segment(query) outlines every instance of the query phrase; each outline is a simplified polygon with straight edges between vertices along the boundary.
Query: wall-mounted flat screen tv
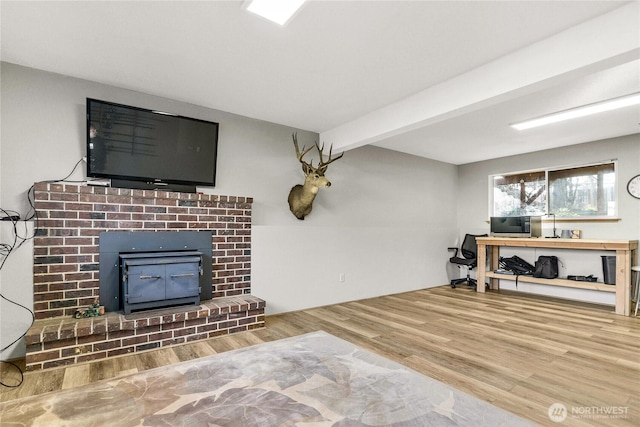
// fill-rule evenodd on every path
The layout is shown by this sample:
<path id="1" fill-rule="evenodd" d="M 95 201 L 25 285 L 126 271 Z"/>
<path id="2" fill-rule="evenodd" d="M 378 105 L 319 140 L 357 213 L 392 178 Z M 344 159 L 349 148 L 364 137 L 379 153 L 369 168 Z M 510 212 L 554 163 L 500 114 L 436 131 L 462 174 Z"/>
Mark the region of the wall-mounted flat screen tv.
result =
<path id="1" fill-rule="evenodd" d="M 109 102 L 87 98 L 86 110 L 87 114 L 87 177 L 111 179 L 111 186 L 132 188 L 159 189 L 195 192 L 195 186 L 215 186 L 219 123 L 191 118 Z"/>

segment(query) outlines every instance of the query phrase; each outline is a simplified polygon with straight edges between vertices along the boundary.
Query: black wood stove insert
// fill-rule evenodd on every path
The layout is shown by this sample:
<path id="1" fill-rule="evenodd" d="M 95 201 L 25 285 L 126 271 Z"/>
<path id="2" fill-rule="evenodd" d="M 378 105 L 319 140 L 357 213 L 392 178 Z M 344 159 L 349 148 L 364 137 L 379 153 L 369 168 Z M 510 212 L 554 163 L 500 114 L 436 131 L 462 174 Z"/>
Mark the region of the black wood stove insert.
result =
<path id="1" fill-rule="evenodd" d="M 129 315 L 132 311 L 187 304 L 200 304 L 200 300 L 212 299 L 212 232 L 207 231 L 147 232 L 100 232 L 100 303 L 105 306 L 106 311 L 123 311 Z"/>
<path id="2" fill-rule="evenodd" d="M 120 255 L 120 269 L 122 273 L 121 286 L 121 295 L 125 314 L 130 314 L 132 310 L 156 308 L 161 306 L 191 304 L 199 305 L 200 301 L 200 293 L 199 278 L 202 274 L 202 253 L 197 251 L 186 251 L 184 252 L 163 252 L 124 254 Z"/>

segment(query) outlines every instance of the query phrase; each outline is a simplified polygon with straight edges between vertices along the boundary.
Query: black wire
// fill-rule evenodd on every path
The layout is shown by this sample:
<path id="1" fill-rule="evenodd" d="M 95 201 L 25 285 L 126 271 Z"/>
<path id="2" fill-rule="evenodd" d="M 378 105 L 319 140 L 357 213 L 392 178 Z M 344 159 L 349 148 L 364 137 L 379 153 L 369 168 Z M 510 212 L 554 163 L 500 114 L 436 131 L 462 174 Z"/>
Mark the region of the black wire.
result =
<path id="1" fill-rule="evenodd" d="M 30 313 L 32 317 L 31 322 L 29 326 L 26 331 L 13 341 L 12 342 L 1 349 L 0 348 L 0 352 L 3 352 L 16 343 L 25 336 L 35 321 L 35 316 L 32 310 L 19 303 L 16 302 L 0 294 L 0 295 L 4 300 L 22 308 Z M 0 361 L 1 362 L 6 362 L 4 361 Z"/>
<path id="2" fill-rule="evenodd" d="M 3 267 L 10 254 L 19 248 L 28 238 L 19 236 L 17 227 L 19 220 L 11 220 L 13 227 L 13 242 L 9 244 L 5 243 L 0 243 L 0 255 L 4 257 L 0 263 L 0 271 Z M 8 302 L 25 310 L 31 314 L 31 322 L 28 328 L 17 338 L 9 344 L 0 349 L 0 354 L 12 346 L 25 336 L 35 321 L 35 315 L 33 311 L 27 307 L 17 302 L 10 299 L 0 292 L 0 298 Z M 20 381 L 14 385 L 7 384 L 0 380 L 0 385 L 11 388 L 18 387 L 23 383 L 24 377 L 21 368 L 15 364 L 11 362 L 0 360 L 1 363 L 13 366 L 20 372 Z M 14 211 L 8 211 L 0 208 L 0 210 L 6 217 L 11 217 L 10 213 L 17 213 Z"/>
<path id="3" fill-rule="evenodd" d="M 4 361 L 0 361 L 2 363 L 15 367 L 18 371 L 20 375 L 20 379 L 18 383 L 16 384 L 7 384 L 4 382 L 0 380 L 0 385 L 1 385 L 8 388 L 16 388 L 18 387 L 23 383 L 24 379 L 24 375 L 22 369 L 17 365 L 12 362 Z"/>
<path id="4" fill-rule="evenodd" d="M 80 181 L 66 181 L 75 171 L 79 164 L 84 161 L 84 158 L 81 158 L 74 166 L 71 172 L 65 177 L 61 179 L 55 180 L 43 181 L 48 183 L 63 182 L 85 182 L 84 180 Z"/>
<path id="5" fill-rule="evenodd" d="M 31 208 L 27 213 L 29 216 L 22 221 L 18 212 L 11 210 L 7 210 L 0 208 L 0 211 L 12 222 L 13 228 L 13 243 L 0 243 L 0 254 L 3 258 L 0 264 L 1 271 L 6 261 L 10 255 L 22 246 L 25 242 L 34 238 L 37 233 L 39 222 L 39 218 L 35 207 L 34 194 L 34 185 L 32 185 L 27 192 L 27 199 Z M 0 349 L 0 354 L 16 343 L 26 335 L 35 322 L 35 316 L 34 311 L 19 303 L 8 298 L 0 292 L 0 298 L 29 312 L 32 318 L 29 327 L 17 338 L 14 341 Z M 20 372 L 20 381 L 14 385 L 10 385 L 0 381 L 1 386 L 13 388 L 18 387 L 24 382 L 24 377 L 22 369 L 17 365 L 8 361 L 0 360 L 0 363 L 8 364 L 15 367 Z M 72 171 L 62 179 L 43 181 L 47 183 L 67 182 L 76 183 L 86 182 L 84 181 L 66 181 L 74 173 L 78 166 L 84 159 L 80 159 L 74 166 Z M 34 219 L 34 226 L 32 235 L 28 235 L 27 230 L 27 222 Z M 20 235 L 18 231 L 18 223 L 23 221 L 25 229 L 24 235 Z M 13 219 L 14 215 L 18 219 Z"/>
<path id="6" fill-rule="evenodd" d="M 30 208 L 33 213 L 28 217 L 24 220 L 27 221 L 36 218 L 36 226 L 37 224 L 37 212 L 34 205 L 34 200 L 32 199 L 32 195 L 34 192 L 34 186 L 32 185 L 29 189 L 27 193 L 27 198 L 30 205 Z M 79 181 L 66 181 L 75 171 L 78 166 L 85 159 L 81 158 L 74 166 L 71 172 L 65 177 L 61 179 L 55 180 L 48 180 L 42 182 L 49 183 L 65 182 L 76 183 L 80 183 L 87 182 L 83 180 Z M 35 232 L 36 227 L 34 227 Z"/>

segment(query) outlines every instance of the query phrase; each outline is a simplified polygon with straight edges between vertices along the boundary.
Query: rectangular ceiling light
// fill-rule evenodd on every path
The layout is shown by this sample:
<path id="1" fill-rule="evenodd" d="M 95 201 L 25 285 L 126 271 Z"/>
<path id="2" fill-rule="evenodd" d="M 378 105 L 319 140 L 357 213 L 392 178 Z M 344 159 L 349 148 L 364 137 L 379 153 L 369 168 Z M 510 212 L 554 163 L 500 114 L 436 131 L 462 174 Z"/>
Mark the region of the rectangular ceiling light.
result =
<path id="1" fill-rule="evenodd" d="M 617 98 L 571 109 L 559 112 L 518 123 L 511 124 L 510 126 L 518 130 L 523 130 L 580 117 L 634 105 L 640 104 L 640 93 L 633 94 Z"/>
<path id="2" fill-rule="evenodd" d="M 247 10 L 282 26 L 284 26 L 288 21 L 302 6 L 306 0 L 250 0 L 245 2 Z"/>

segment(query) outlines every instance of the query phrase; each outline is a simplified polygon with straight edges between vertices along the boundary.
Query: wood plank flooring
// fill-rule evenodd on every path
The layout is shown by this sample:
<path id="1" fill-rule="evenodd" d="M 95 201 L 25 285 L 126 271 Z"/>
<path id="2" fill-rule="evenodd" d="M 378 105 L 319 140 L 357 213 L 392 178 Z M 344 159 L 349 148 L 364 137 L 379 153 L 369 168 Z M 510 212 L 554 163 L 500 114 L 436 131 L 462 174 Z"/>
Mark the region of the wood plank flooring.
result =
<path id="1" fill-rule="evenodd" d="M 266 317 L 266 329 L 211 339 L 181 346 L 41 372 L 28 372 L 20 388 L 0 388 L 0 402 L 31 395 L 68 388 L 265 342 L 319 330 L 323 330 L 542 425 L 585 426 L 640 426 L 640 318 L 617 316 L 610 307 L 523 295 L 506 291 L 480 294 L 464 288 L 443 287 L 434 288 Z M 562 424 L 552 423 L 547 411 L 553 403 L 563 403 L 570 414 Z M 1 382 L 10 383 L 18 378 L 13 370 L 3 364 Z"/>

